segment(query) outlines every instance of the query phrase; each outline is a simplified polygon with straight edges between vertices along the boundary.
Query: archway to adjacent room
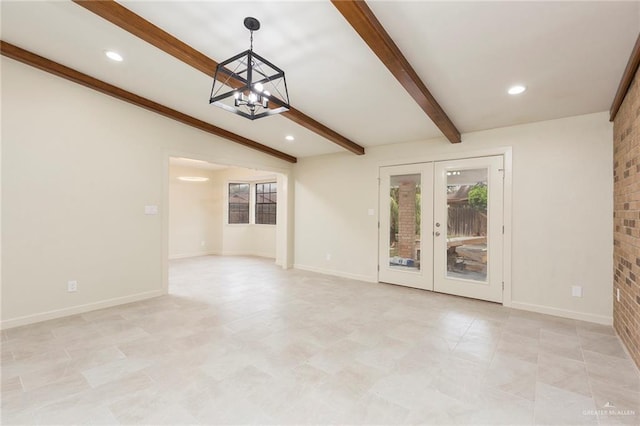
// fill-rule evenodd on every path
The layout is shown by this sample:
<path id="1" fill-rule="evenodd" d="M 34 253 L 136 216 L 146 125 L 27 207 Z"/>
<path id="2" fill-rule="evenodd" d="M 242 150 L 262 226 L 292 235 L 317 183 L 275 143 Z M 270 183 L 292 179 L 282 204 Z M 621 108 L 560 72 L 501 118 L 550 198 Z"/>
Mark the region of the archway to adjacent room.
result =
<path id="1" fill-rule="evenodd" d="M 165 220 L 165 252 L 167 261 L 174 261 L 201 256 L 235 256 L 258 257 L 286 268 L 288 252 L 287 242 L 288 176 L 282 173 L 214 163 L 201 160 L 182 157 L 170 157 L 168 163 L 167 207 L 168 216 Z M 165 280 L 168 290 L 168 276 Z"/>

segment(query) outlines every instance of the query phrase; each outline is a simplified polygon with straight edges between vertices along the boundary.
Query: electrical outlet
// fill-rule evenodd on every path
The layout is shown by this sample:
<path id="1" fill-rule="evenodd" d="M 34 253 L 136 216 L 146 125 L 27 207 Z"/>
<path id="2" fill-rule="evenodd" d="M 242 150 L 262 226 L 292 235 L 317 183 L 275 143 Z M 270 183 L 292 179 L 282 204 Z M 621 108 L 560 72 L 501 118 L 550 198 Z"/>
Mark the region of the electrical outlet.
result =
<path id="1" fill-rule="evenodd" d="M 619 303 L 620 301 L 620 289 L 618 288 L 616 288 L 616 298 Z"/>
<path id="2" fill-rule="evenodd" d="M 329 253 L 327 253 L 326 256 L 326 261 L 331 261 L 332 255 Z"/>
<path id="3" fill-rule="evenodd" d="M 582 286 L 580 286 L 574 285 L 576 286 L 572 286 L 572 296 L 575 297 L 582 297 L 583 291 Z"/>
<path id="4" fill-rule="evenodd" d="M 205 241 L 201 241 L 201 247 L 205 247 L 206 244 Z"/>
<path id="5" fill-rule="evenodd" d="M 68 285 L 67 288 L 68 292 L 76 292 L 78 284 L 77 281 L 73 280 L 74 281 L 68 281 Z"/>

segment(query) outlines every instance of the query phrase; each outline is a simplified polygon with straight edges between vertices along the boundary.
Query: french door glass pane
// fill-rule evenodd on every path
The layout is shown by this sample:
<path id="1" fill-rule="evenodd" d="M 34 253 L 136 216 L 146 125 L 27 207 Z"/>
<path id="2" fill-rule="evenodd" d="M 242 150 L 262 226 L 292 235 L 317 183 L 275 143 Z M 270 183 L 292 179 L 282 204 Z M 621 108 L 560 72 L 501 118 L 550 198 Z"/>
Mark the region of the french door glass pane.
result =
<path id="1" fill-rule="evenodd" d="M 487 229 L 488 171 L 485 167 L 480 169 L 456 170 L 447 170 L 447 270 L 446 274 L 448 278 L 464 279 L 482 282 L 487 282 L 487 261 L 488 257 L 487 242 Z"/>
<path id="2" fill-rule="evenodd" d="M 389 266 L 394 269 L 420 271 L 420 243 L 421 235 L 420 224 L 421 220 L 420 216 L 421 212 L 420 206 L 421 202 L 421 174 L 410 174 L 406 175 L 396 175 L 390 177 L 390 227 Z"/>

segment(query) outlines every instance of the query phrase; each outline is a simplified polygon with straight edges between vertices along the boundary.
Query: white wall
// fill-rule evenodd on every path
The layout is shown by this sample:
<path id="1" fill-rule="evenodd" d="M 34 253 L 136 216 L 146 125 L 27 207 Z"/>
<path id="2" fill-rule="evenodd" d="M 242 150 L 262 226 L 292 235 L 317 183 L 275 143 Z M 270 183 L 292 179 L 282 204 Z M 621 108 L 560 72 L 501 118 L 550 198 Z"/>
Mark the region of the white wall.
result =
<path id="1" fill-rule="evenodd" d="M 173 259 L 214 254 L 220 254 L 222 250 L 222 211 L 223 195 L 222 186 L 213 180 L 214 173 L 205 169 L 171 165 L 169 172 L 169 258 Z M 194 182 L 178 180 L 179 176 L 192 176 L 205 177 L 210 180 L 203 182 Z"/>
<path id="2" fill-rule="evenodd" d="M 223 140 L 11 60 L 2 57 L 2 243 L 2 327 L 13 326 L 161 294 L 165 291 L 168 250 L 168 157 L 173 155 L 288 174 L 290 167 L 288 163 Z M 513 246 L 512 297 L 514 306 L 600 320 L 611 318 L 612 224 L 612 129 L 605 113 L 582 116 L 463 135 L 463 144 L 452 145 L 442 140 L 369 148 L 365 157 L 347 153 L 304 159 L 295 166 L 295 183 L 284 175 L 284 187 L 291 199 L 295 190 L 295 223 L 290 206 L 278 206 L 290 216 L 286 222 L 295 229 L 295 261 L 297 266 L 377 281 L 377 216 L 367 216 L 367 209 L 378 207 L 377 180 L 379 164 L 401 164 L 501 146 L 513 146 Z M 572 283 L 584 285 L 584 297 L 580 299 L 569 296 Z M 160 205 L 159 216 L 144 215 L 144 205 Z M 78 280 L 78 293 L 66 292 L 67 280 Z M 292 247 L 291 239 L 280 242 L 278 251 Z"/>
<path id="3" fill-rule="evenodd" d="M 367 216 L 367 209 L 378 207 L 377 178 L 380 165 L 401 164 L 465 156 L 470 151 L 490 150 L 499 147 L 512 147 L 512 289 L 510 302 L 515 307 L 605 323 L 610 322 L 612 313 L 611 281 L 613 240 L 612 227 L 612 125 L 608 121 L 608 113 L 594 114 L 465 134 L 461 144 L 453 145 L 443 139 L 369 148 L 365 156 L 359 157 L 348 154 L 338 154 L 302 159 L 295 167 L 295 267 L 377 282 L 377 249 L 378 243 L 377 216 Z M 572 298 L 570 285 L 583 285 L 584 298 Z M 329 252 L 331 260 L 325 260 Z"/>
<path id="4" fill-rule="evenodd" d="M 2 83 L 2 327 L 9 327 L 162 294 L 166 289 L 166 268 L 168 253 L 168 185 L 168 159 L 170 155 L 287 173 L 291 164 L 221 139 L 3 57 L 1 61 Z M 160 205 L 160 214 L 155 216 L 144 214 L 144 205 Z M 67 280 L 78 280 L 78 292 L 66 292 Z"/>

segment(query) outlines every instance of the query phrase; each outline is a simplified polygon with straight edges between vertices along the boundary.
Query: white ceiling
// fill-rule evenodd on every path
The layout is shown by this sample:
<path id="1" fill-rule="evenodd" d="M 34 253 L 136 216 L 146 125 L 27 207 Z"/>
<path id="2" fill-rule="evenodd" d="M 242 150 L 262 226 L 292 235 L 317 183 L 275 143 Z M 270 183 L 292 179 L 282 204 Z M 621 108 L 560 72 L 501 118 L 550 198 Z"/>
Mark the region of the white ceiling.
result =
<path id="1" fill-rule="evenodd" d="M 371 8 L 460 131 L 465 132 L 608 110 L 640 27 L 640 2 L 464 2 L 368 1 Z M 329 1 L 248 2 L 232 1 L 127 1 L 122 4 L 218 62 L 248 48 L 248 31 L 241 25 L 245 16 L 255 16 L 263 26 L 254 36 L 254 50 L 285 70 L 292 106 L 364 147 L 439 137 L 438 130 Z M 23 2 L 1 1 L 1 39 L 168 106 L 297 157 L 302 157 L 343 151 L 338 146 L 278 115 L 251 122 L 208 104 L 212 79 L 69 1 Z M 516 98 L 506 94 L 507 87 L 522 82 L 529 90 Z M 116 50 L 126 58 L 122 63 L 110 62 L 102 53 L 108 49 Z M 295 142 L 284 141 L 285 134 L 295 135 Z"/>
<path id="2" fill-rule="evenodd" d="M 572 2 L 535 1 L 531 2 L 371 2 L 370 7 L 420 76 L 461 131 L 466 132 L 609 110 L 628 59 L 640 30 L 640 2 L 629 1 L 621 2 L 608 1 Z M 526 85 L 529 89 L 519 97 L 506 94 L 507 87 L 518 83 Z"/>

